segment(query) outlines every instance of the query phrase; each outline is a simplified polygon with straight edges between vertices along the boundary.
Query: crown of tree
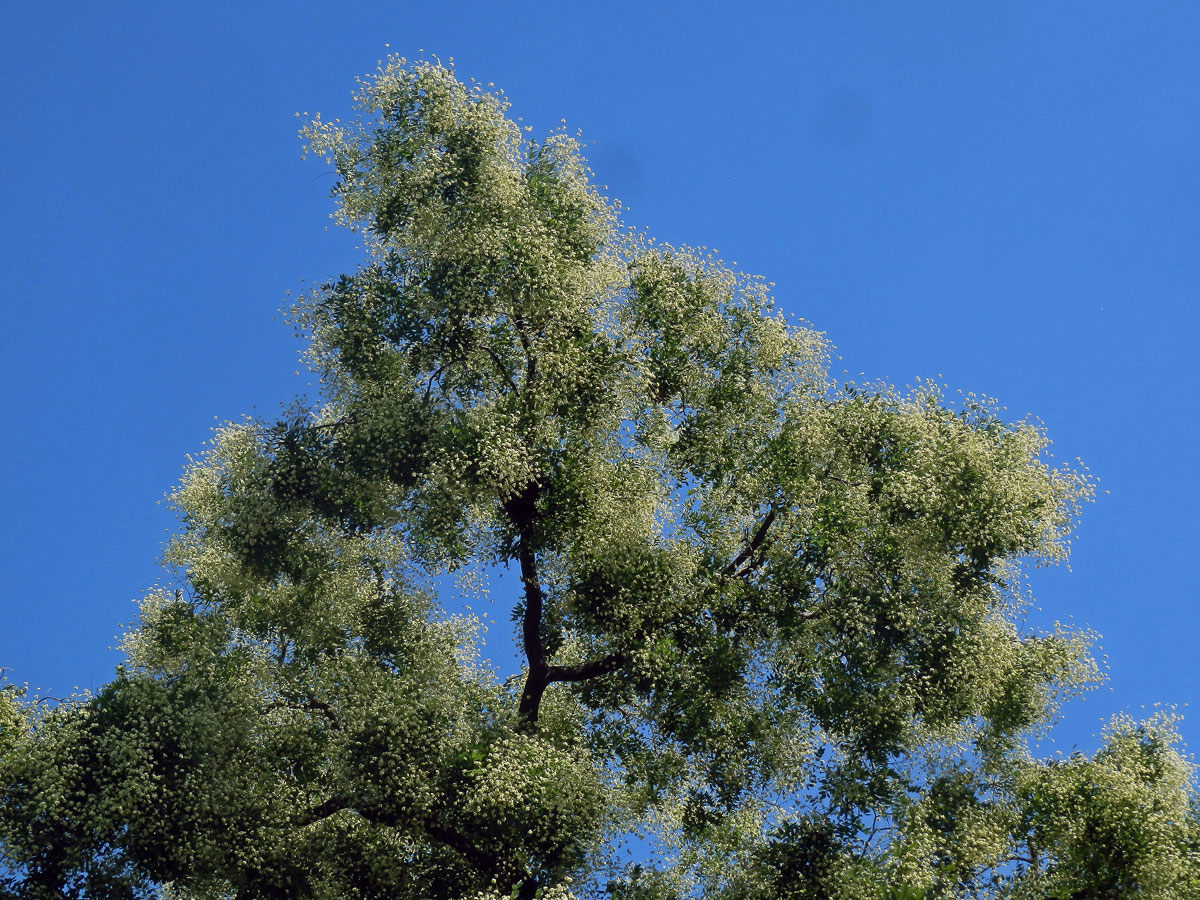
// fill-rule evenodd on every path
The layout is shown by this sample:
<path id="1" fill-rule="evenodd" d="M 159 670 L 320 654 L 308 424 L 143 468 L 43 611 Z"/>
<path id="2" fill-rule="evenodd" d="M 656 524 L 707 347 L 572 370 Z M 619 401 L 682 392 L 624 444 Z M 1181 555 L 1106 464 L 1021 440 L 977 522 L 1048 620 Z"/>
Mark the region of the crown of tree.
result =
<path id="1" fill-rule="evenodd" d="M 337 167 L 337 220 L 362 236 L 363 266 L 322 287 L 291 310 L 323 394 L 280 421 L 230 423 L 189 467 L 173 498 L 184 524 L 166 552 L 176 583 L 146 597 L 115 679 L 97 694 L 57 704 L 34 703 L 11 686 L 0 693 L 0 845 L 6 897 L 534 899 L 603 894 L 618 900 L 825 898 L 1200 898 L 1199 834 L 1192 767 L 1178 749 L 1172 716 L 1113 722 L 1097 755 L 1041 760 L 1029 749 L 1064 700 L 1098 680 L 1086 632 L 1023 630 L 1026 564 L 1065 559 L 1072 523 L 1093 489 L 1084 471 L 1050 465 L 1041 427 L 1005 421 L 991 400 L 948 402 L 937 386 L 840 385 L 829 377 L 824 336 L 784 320 L 763 280 L 734 271 L 706 251 L 659 243 L 622 225 L 619 205 L 596 191 L 576 140 L 561 131 L 534 142 L 509 117 L 505 99 L 435 63 L 390 59 L 361 84 L 354 121 L 310 119 L 302 129 L 308 148 Z M 461 611 L 505 570 L 520 583 L 512 615 L 524 666 L 504 681 L 479 657 L 479 622 Z"/>

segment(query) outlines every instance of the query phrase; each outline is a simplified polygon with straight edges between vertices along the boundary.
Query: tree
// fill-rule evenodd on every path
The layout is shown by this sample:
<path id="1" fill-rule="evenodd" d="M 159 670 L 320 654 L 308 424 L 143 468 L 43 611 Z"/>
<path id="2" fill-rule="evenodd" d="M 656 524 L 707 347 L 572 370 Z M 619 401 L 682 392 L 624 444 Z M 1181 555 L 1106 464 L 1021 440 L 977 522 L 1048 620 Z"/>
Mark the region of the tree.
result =
<path id="1" fill-rule="evenodd" d="M 1115 722 L 1096 757 L 1040 760 L 1028 748 L 1061 701 L 1097 680 L 1087 633 L 1021 630 L 1025 563 L 1062 560 L 1073 521 L 1092 489 L 1085 472 L 1047 464 L 1045 434 L 1031 422 L 1006 423 L 989 401 L 947 402 L 933 383 L 908 391 L 832 383 L 822 335 L 784 322 L 761 279 L 742 276 L 703 252 L 660 244 L 621 226 L 619 205 L 596 193 L 576 141 L 561 132 L 527 141 L 499 98 L 437 64 L 390 60 L 361 87 L 355 122 L 309 120 L 302 135 L 337 167 L 338 219 L 363 237 L 365 264 L 301 300 L 292 312 L 323 385 L 322 399 L 277 421 L 229 424 L 188 468 L 173 498 L 184 525 L 166 553 L 177 583 L 147 596 L 114 680 L 97 694 L 54 705 L 27 701 L 13 686 L 0 693 L 0 843 L 11 897 L 344 898 L 561 898 L 591 892 L 622 900 L 685 898 L 1200 897 L 1195 781 L 1169 716 Z M 476 623 L 445 598 L 478 589 L 497 568 L 520 579 L 513 618 L 526 665 L 517 677 L 500 681 L 477 655 Z M 618 849 L 623 835 L 650 833 L 633 862 Z"/>

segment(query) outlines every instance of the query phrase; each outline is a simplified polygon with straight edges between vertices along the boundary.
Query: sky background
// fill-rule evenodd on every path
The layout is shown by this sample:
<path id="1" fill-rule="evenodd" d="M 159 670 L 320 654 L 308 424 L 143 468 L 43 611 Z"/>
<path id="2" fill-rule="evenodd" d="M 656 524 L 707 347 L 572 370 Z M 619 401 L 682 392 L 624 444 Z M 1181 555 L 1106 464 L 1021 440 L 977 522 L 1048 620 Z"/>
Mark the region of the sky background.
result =
<path id="1" fill-rule="evenodd" d="M 734 12 L 734 4 L 518 3 L 64 3 L 5 3 L 0 39 L 0 164 L 7 180 L 0 226 L 3 396 L 0 662 L 9 678 L 56 696 L 105 684 L 118 660 L 114 636 L 137 612 L 132 602 L 162 576 L 156 559 L 175 518 L 161 501 L 217 422 L 254 414 L 270 417 L 306 387 L 290 330 L 277 317 L 288 291 L 356 267 L 352 237 L 327 230 L 332 175 L 320 160 L 301 161 L 295 112 L 346 115 L 355 79 L 389 51 L 453 58 L 459 74 L 503 87 L 536 136 L 559 125 L 581 129 L 597 179 L 630 208 L 625 219 L 667 242 L 706 245 L 775 283 L 780 306 L 828 334 L 849 373 L 906 385 L 919 376 L 999 399 L 1013 420 L 1032 414 L 1046 422 L 1058 459 L 1081 457 L 1102 482 L 1078 532 L 1071 567 L 1034 571 L 1035 625 L 1071 618 L 1102 633 L 1111 683 L 1068 709 L 1055 748 L 1092 747 L 1102 719 L 1157 702 L 1196 705 L 1199 637 L 1197 508 L 1197 292 L 1200 287 L 1200 3 L 758 3 Z M 1183 725 L 1190 747 L 1200 749 L 1200 708 Z"/>

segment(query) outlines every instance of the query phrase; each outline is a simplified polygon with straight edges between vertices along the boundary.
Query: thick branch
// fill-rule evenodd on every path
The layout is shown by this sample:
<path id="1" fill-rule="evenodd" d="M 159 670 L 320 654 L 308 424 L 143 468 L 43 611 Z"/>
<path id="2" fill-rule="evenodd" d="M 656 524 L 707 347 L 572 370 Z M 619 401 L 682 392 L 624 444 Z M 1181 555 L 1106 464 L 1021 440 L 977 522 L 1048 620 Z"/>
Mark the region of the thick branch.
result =
<path id="1" fill-rule="evenodd" d="M 574 682 L 581 681 L 611 673 L 618 670 L 624 666 L 626 659 L 622 653 L 614 653 L 607 656 L 578 665 L 570 666 L 561 666 L 555 665 L 548 668 L 547 682 Z"/>
<path id="2" fill-rule="evenodd" d="M 724 575 L 731 576 L 735 574 L 741 565 L 751 558 L 762 546 L 766 538 L 768 530 L 777 516 L 777 510 L 773 507 L 769 511 L 748 544 L 723 571 Z"/>
<path id="3" fill-rule="evenodd" d="M 528 670 L 518 709 L 519 717 L 524 727 L 531 730 L 536 723 L 542 694 L 549 683 L 541 632 L 541 624 L 544 606 L 544 595 L 540 585 L 533 543 L 533 528 L 538 492 L 537 485 L 530 485 L 505 502 L 504 509 L 518 531 L 517 552 L 524 592 L 524 614 L 522 622 L 522 640 L 528 666 Z"/>
<path id="4" fill-rule="evenodd" d="M 522 621 L 522 637 L 528 668 L 518 707 L 518 716 L 521 728 L 531 731 L 536 727 L 541 701 L 547 687 L 553 682 L 577 682 L 611 673 L 622 667 L 626 661 L 624 654 L 616 653 L 578 665 L 566 666 L 548 665 L 541 633 L 545 598 L 540 584 L 533 544 L 533 528 L 538 490 L 536 486 L 531 486 L 509 499 L 503 507 L 518 531 L 517 553 L 524 592 L 524 613 Z"/>
<path id="5" fill-rule="evenodd" d="M 341 729 L 341 723 L 334 708 L 329 704 L 314 697 L 285 697 L 268 705 L 267 709 L 290 709 L 300 711 L 311 711 L 320 712 L 332 725 L 336 729 Z"/>
<path id="6" fill-rule="evenodd" d="M 296 827 L 302 828 L 314 824 L 340 812 L 352 808 L 349 800 L 339 796 L 334 796 L 292 820 L 292 824 Z"/>
<path id="7" fill-rule="evenodd" d="M 500 374 L 508 383 L 511 389 L 514 394 L 518 393 L 518 387 L 513 378 L 511 373 L 495 350 L 490 347 L 485 346 L 484 350 L 491 358 Z"/>
<path id="8" fill-rule="evenodd" d="M 426 832 L 439 841 L 457 851 L 477 868 L 488 872 L 495 865 L 495 860 L 478 849 L 460 833 L 447 826 L 427 822 L 425 826 Z"/>
<path id="9" fill-rule="evenodd" d="M 375 811 L 361 809 L 345 797 L 334 796 L 295 819 L 294 824 L 299 827 L 311 825 L 343 811 L 349 811 L 374 824 L 394 828 L 406 824 L 405 820 Z M 432 838 L 458 852 L 472 864 L 483 871 L 489 871 L 495 866 L 495 859 L 479 849 L 459 832 L 448 826 L 426 819 L 422 824 L 424 831 Z"/>
<path id="10" fill-rule="evenodd" d="M 527 877 L 524 881 L 520 882 L 516 900 L 534 900 L 540 887 L 538 879 L 531 877 Z"/>
<path id="11" fill-rule="evenodd" d="M 526 360 L 526 388 L 532 388 L 534 378 L 536 374 L 536 357 L 532 354 L 530 341 L 526 332 L 524 318 L 514 310 L 513 320 Z"/>
<path id="12" fill-rule="evenodd" d="M 429 400 L 434 382 L 440 377 L 445 368 L 448 363 L 440 366 L 430 374 L 426 385 L 424 397 L 425 401 Z"/>
<path id="13" fill-rule="evenodd" d="M 544 650 L 541 635 L 541 622 L 544 605 L 544 596 L 538 578 L 535 555 L 530 547 L 527 534 L 522 534 L 518 548 L 518 555 L 524 592 L 525 609 L 522 624 L 522 637 L 530 671 L 546 669 Z"/>
<path id="14" fill-rule="evenodd" d="M 333 434 L 344 427 L 356 424 L 357 419 L 353 412 L 333 421 L 308 425 L 307 427 L 314 431 L 328 430 Z"/>

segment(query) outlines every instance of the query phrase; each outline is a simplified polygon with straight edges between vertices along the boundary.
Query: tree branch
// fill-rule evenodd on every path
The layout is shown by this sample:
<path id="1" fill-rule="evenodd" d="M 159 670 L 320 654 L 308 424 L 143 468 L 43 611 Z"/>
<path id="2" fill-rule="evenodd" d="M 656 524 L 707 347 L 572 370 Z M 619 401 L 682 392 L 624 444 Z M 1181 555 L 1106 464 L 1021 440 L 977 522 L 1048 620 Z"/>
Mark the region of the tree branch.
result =
<path id="1" fill-rule="evenodd" d="M 424 398 L 427 402 L 430 397 L 434 381 L 438 379 L 448 364 L 449 363 L 444 363 L 431 373 L 429 377 L 425 389 Z"/>
<path id="2" fill-rule="evenodd" d="M 302 828 L 316 823 L 337 813 L 352 808 L 350 802 L 345 797 L 333 796 L 317 806 L 305 812 L 293 820 L 293 826 Z"/>
<path id="3" fill-rule="evenodd" d="M 329 422 L 318 423 L 307 425 L 308 428 L 314 431 L 318 431 L 327 430 L 334 433 L 343 428 L 357 423 L 357 417 L 352 413 Z"/>
<path id="4" fill-rule="evenodd" d="M 541 635 L 541 624 L 544 606 L 544 597 L 539 580 L 533 544 L 533 524 L 539 490 L 536 485 L 528 485 L 505 502 L 503 508 L 518 531 L 517 551 L 524 593 L 524 612 L 522 624 L 522 641 L 528 665 L 528 671 L 519 704 L 518 713 L 523 728 L 531 730 L 536 724 L 541 698 L 548 683 L 548 667 Z"/>
<path id="5" fill-rule="evenodd" d="M 547 682 L 577 682 L 604 675 L 618 670 L 624 666 L 627 660 L 623 653 L 612 653 L 607 656 L 578 665 L 570 666 L 563 666 L 553 665 L 548 668 Z"/>
<path id="6" fill-rule="evenodd" d="M 495 859 L 479 850 L 459 832 L 447 826 L 431 822 L 425 822 L 425 830 L 430 836 L 458 852 L 479 869 L 488 872 L 495 866 Z"/>
<path id="7" fill-rule="evenodd" d="M 514 395 L 518 393 L 518 387 L 510 372 L 505 366 L 500 356 L 493 348 L 485 346 L 483 349 L 490 356 L 501 376 L 505 378 L 511 388 Z"/>
<path id="8" fill-rule="evenodd" d="M 397 821 L 397 817 L 370 810 L 360 809 L 343 796 L 334 796 L 298 817 L 293 823 L 298 827 L 308 826 L 343 811 L 349 811 L 374 824 L 393 828 L 406 824 L 411 820 Z M 485 872 L 489 872 L 494 868 L 496 860 L 479 849 L 457 830 L 427 818 L 420 823 L 423 830 L 432 838 L 458 852 L 472 864 Z"/>
<path id="9" fill-rule="evenodd" d="M 729 576 L 735 575 L 742 564 L 752 557 L 762 546 L 766 538 L 767 532 L 777 515 L 777 509 L 772 507 L 768 512 L 757 530 L 747 545 L 730 564 L 722 570 L 722 574 Z"/>
<path id="10" fill-rule="evenodd" d="M 513 323 L 516 327 L 519 340 L 526 359 L 526 389 L 531 389 L 536 373 L 536 359 L 531 352 L 531 344 L 526 331 L 524 319 L 514 308 L 513 315 Z"/>
<path id="11" fill-rule="evenodd" d="M 521 569 L 521 576 L 524 589 L 525 608 L 522 624 L 522 639 L 530 670 L 546 668 L 545 656 L 541 635 L 541 621 L 544 605 L 544 596 L 538 578 L 534 554 L 523 536 L 520 542 L 518 553 Z"/>
<path id="12" fill-rule="evenodd" d="M 534 900 L 540 887 L 538 879 L 530 876 L 518 883 L 518 890 L 516 896 L 516 900 Z"/>
<path id="13" fill-rule="evenodd" d="M 553 682 L 578 682 L 610 673 L 622 667 L 626 661 L 624 654 L 616 653 L 578 665 L 564 666 L 548 664 L 541 632 L 545 597 L 539 581 L 536 558 L 533 548 L 533 526 L 539 489 L 533 484 L 504 502 L 504 510 L 518 530 L 517 552 L 524 591 L 524 613 L 522 621 L 522 639 L 528 668 L 518 707 L 519 728 L 531 732 L 536 726 L 542 698 L 547 687 Z"/>
<path id="14" fill-rule="evenodd" d="M 285 697 L 268 705 L 266 710 L 281 709 L 306 710 L 319 712 L 328 719 L 335 729 L 341 729 L 341 722 L 332 706 L 325 702 L 311 697 Z"/>

